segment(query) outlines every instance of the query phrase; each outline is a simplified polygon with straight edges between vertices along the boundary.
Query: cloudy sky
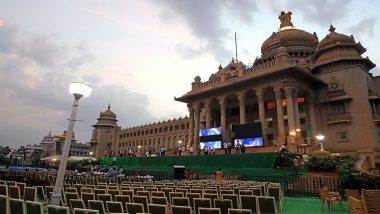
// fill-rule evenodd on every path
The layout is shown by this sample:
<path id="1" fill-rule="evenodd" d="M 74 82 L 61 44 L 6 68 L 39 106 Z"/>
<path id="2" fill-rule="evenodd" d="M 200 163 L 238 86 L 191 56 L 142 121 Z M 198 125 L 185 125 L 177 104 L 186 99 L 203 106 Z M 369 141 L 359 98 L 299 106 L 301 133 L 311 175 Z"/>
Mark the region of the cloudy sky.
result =
<path id="1" fill-rule="evenodd" d="M 108 0 L 0 0 L 0 144 L 15 147 L 22 145 L 38 143 L 49 131 L 60 134 L 67 126 L 73 97 L 68 92 L 68 84 L 74 80 L 83 80 L 89 82 L 95 89 L 90 97 L 81 100 L 77 117 L 81 121 L 76 123 L 75 132 L 80 142 L 89 142 L 92 129 L 91 125 L 95 123 L 100 111 L 104 111 L 110 102 L 112 110 L 117 114 L 119 126 L 126 127 L 187 115 L 187 105 L 173 101 L 174 96 L 180 96 L 188 91 L 195 76 L 200 75 L 203 80 L 208 78 L 210 74 L 216 72 L 220 62 L 225 66 L 234 55 L 234 31 L 238 36 L 238 59 L 247 64 L 251 62 L 260 54 L 260 48 L 263 41 L 279 28 L 278 14 L 283 10 L 293 12 L 292 21 L 296 27 L 312 33 L 316 32 L 321 40 L 327 33 L 331 21 L 339 33 L 352 34 L 368 49 L 364 56 L 369 56 L 374 63 L 380 65 L 380 44 L 379 1 L 371 0 L 364 1 L 356 0 L 295 0 L 291 1 L 215 0 Z M 372 72 L 378 75 L 380 70 L 376 68 Z"/>

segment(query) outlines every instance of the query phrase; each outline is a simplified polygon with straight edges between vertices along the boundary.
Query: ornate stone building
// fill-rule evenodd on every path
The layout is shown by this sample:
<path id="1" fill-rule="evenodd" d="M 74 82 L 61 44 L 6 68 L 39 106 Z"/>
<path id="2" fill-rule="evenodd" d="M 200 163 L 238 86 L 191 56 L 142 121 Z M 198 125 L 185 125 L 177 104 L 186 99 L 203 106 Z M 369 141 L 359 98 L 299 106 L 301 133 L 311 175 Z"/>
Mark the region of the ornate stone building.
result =
<path id="1" fill-rule="evenodd" d="M 188 144 L 189 140 L 189 119 L 186 117 L 154 123 L 123 129 L 117 125 L 116 115 L 110 109 L 109 105 L 107 111 L 101 112 L 97 123 L 93 125 L 94 129 L 92 134 L 91 145 L 91 151 L 93 151 L 96 158 L 104 156 L 106 150 L 108 154 L 111 151 L 118 155 L 121 152 L 127 152 L 127 150 L 131 149 L 140 154 L 143 154 L 150 149 L 152 154 L 156 154 L 160 147 L 161 146 L 165 147 L 169 152 L 178 148 L 179 143 Z"/>
<path id="2" fill-rule="evenodd" d="M 330 25 L 329 34 L 320 41 L 315 33 L 311 33 L 295 28 L 291 21 L 291 12 L 282 12 L 279 17 L 281 23 L 278 31 L 273 33 L 262 45 L 261 50 L 262 55 L 249 67 L 233 59 L 226 67 L 219 66 L 218 71 L 210 76 L 208 80 L 204 81 L 197 75 L 191 85 L 191 91 L 174 100 L 186 103 L 189 109 L 190 131 L 190 142 L 199 142 L 199 128 L 222 127 L 223 140 L 230 141 L 232 136 L 231 124 L 241 124 L 255 122 L 261 122 L 264 141 L 264 145 L 270 145 L 274 139 L 281 144 L 286 141 L 293 143 L 295 138 L 289 137 L 289 133 L 298 133 L 299 137 L 313 139 L 319 132 L 325 136 L 324 148 L 332 152 L 347 153 L 370 153 L 380 160 L 380 76 L 374 77 L 369 71 L 376 66 L 369 59 L 361 56 L 366 50 L 360 43 L 355 41 L 354 37 L 341 34 L 336 32 L 334 27 Z"/>

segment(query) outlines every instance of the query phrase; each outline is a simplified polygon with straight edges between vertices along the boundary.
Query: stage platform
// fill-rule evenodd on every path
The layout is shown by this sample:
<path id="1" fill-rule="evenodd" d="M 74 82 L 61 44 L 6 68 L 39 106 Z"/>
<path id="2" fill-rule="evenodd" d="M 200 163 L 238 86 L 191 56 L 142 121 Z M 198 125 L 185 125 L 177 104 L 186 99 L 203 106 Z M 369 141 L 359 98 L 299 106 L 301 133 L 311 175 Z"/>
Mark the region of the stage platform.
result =
<path id="1" fill-rule="evenodd" d="M 278 170 L 273 170 L 275 159 L 275 153 L 247 153 L 245 154 L 216 155 L 186 156 L 176 156 L 154 157 L 121 157 L 117 158 L 116 165 L 125 168 L 126 170 L 157 171 L 166 171 L 173 172 L 173 165 L 183 165 L 192 171 L 209 173 L 210 172 L 215 172 L 218 168 L 222 168 L 223 172 L 228 173 L 247 174 L 276 174 Z M 102 164 L 107 165 L 112 165 L 112 158 L 102 158 Z"/>

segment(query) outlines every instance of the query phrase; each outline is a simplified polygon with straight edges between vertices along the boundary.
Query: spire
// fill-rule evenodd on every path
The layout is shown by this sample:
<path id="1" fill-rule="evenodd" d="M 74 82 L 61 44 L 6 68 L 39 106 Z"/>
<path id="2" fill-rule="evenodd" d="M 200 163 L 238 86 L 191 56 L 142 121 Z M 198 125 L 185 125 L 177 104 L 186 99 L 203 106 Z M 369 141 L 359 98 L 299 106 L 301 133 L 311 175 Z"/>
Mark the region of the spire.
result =
<path id="1" fill-rule="evenodd" d="M 110 110 L 110 103 L 108 106 L 108 110 Z"/>
<path id="2" fill-rule="evenodd" d="M 330 24 L 330 28 L 329 29 L 330 33 L 335 32 L 335 28 L 336 29 L 332 24 Z"/>
<path id="3" fill-rule="evenodd" d="M 220 71 L 222 68 L 221 63 L 218 68 Z"/>

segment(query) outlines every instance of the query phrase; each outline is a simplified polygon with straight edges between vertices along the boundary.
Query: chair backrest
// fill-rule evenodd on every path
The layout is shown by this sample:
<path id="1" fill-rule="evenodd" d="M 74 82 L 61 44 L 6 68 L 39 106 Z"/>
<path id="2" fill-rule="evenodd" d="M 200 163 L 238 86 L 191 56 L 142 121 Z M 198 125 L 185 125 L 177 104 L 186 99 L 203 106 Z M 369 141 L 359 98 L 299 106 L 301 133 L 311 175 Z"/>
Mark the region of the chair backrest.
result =
<path id="1" fill-rule="evenodd" d="M 148 204 L 148 212 L 151 214 L 162 214 L 167 213 L 168 209 L 167 211 L 167 207 L 166 205 L 156 204 Z"/>
<path id="2" fill-rule="evenodd" d="M 123 195 L 127 195 L 130 196 L 131 200 L 134 194 L 133 190 L 121 190 L 121 194 Z"/>
<path id="3" fill-rule="evenodd" d="M 169 195 L 170 203 L 174 203 L 172 202 L 172 198 L 177 197 L 184 197 L 184 194 L 181 192 L 169 192 Z"/>
<path id="4" fill-rule="evenodd" d="M 126 203 L 127 211 L 127 213 L 133 214 L 140 213 L 144 213 L 144 205 L 140 203 Z"/>
<path id="5" fill-rule="evenodd" d="M 326 188 L 320 188 L 320 198 L 322 199 L 326 199 L 331 200 L 331 197 L 328 189 Z"/>
<path id="6" fill-rule="evenodd" d="M 248 209 L 252 211 L 252 213 L 258 213 L 257 210 L 257 196 L 249 195 L 240 195 L 240 201 L 242 210 L 243 209 Z"/>
<path id="7" fill-rule="evenodd" d="M 95 196 L 94 193 L 86 193 L 82 192 L 82 199 L 84 202 L 86 208 L 90 208 L 89 207 L 88 201 L 91 200 L 95 200 Z"/>
<path id="8" fill-rule="evenodd" d="M 39 199 L 46 199 L 46 196 L 44 192 L 43 186 L 34 186 L 35 189 L 36 187 L 36 192 L 38 200 Z"/>
<path id="9" fill-rule="evenodd" d="M 106 189 L 94 189 L 95 198 L 97 199 L 98 197 L 97 198 L 98 194 L 106 194 Z"/>
<path id="10" fill-rule="evenodd" d="M 72 209 L 79 208 L 84 209 L 86 208 L 83 200 L 81 199 L 70 199 L 70 204 Z"/>
<path id="11" fill-rule="evenodd" d="M 88 200 L 90 210 L 91 209 L 100 211 L 99 212 L 99 214 L 105 214 L 105 208 L 103 202 L 104 201 L 98 200 Z"/>
<path id="12" fill-rule="evenodd" d="M 194 201 L 194 210 L 196 214 L 198 213 L 198 208 L 202 207 L 205 208 L 211 208 L 211 199 L 207 198 L 208 199 L 204 198 L 195 198 Z"/>
<path id="13" fill-rule="evenodd" d="M 74 214 L 99 214 L 99 211 L 98 210 L 86 209 L 74 208 Z"/>
<path id="14" fill-rule="evenodd" d="M 20 194 L 20 190 L 19 186 L 8 186 L 9 194 L 9 198 L 18 199 L 20 199 L 21 198 Z"/>
<path id="15" fill-rule="evenodd" d="M 199 214 L 221 214 L 221 210 L 218 208 L 201 208 L 201 206 L 198 210 Z"/>
<path id="16" fill-rule="evenodd" d="M 82 188 L 81 189 L 81 193 L 93 193 L 94 191 L 94 189 L 92 188 L 84 187 Z"/>
<path id="17" fill-rule="evenodd" d="M 172 207 L 171 205 L 171 210 L 172 212 L 170 213 L 175 214 L 192 214 L 192 208 L 189 206 L 177 206 L 173 205 Z"/>
<path id="18" fill-rule="evenodd" d="M 246 195 L 253 195 L 253 191 L 251 190 L 239 190 L 239 196 Z"/>
<path id="19" fill-rule="evenodd" d="M 262 196 L 263 195 L 262 191 L 260 187 L 250 187 L 249 190 L 251 190 L 253 194 L 253 195 L 258 196 Z"/>
<path id="20" fill-rule="evenodd" d="M 194 202 L 194 198 L 201 198 L 201 194 L 199 193 L 187 193 L 186 196 L 187 197 L 189 198 L 190 206 L 193 207 L 194 205 L 193 200 Z"/>
<path id="21" fill-rule="evenodd" d="M 273 197 L 274 197 L 276 201 L 279 201 L 281 197 L 281 187 L 279 186 L 268 186 L 267 190 L 268 192 L 268 196 Z"/>
<path id="22" fill-rule="evenodd" d="M 360 199 L 356 199 L 356 198 L 352 196 L 348 196 L 348 207 L 351 214 L 364 214 L 364 207 L 362 201 Z"/>
<path id="23" fill-rule="evenodd" d="M 20 199 L 16 199 L 10 198 L 9 201 L 10 212 L 11 214 L 15 213 L 20 214 L 24 214 L 25 212 L 25 205 L 24 201 Z"/>
<path id="24" fill-rule="evenodd" d="M 78 199 L 79 197 L 77 193 L 75 192 L 66 192 L 65 194 L 66 202 L 68 206 L 69 207 L 71 208 L 70 200 L 73 199 Z"/>
<path id="25" fill-rule="evenodd" d="M 24 193 L 26 185 L 25 183 L 16 182 L 16 185 L 19 186 L 20 192 L 20 198 L 23 199 L 24 197 Z"/>
<path id="26" fill-rule="evenodd" d="M 27 201 L 25 202 L 26 208 L 26 213 L 29 214 L 43 214 L 43 208 L 42 203 L 38 202 L 31 201 Z"/>
<path id="27" fill-rule="evenodd" d="M 193 193 L 198 193 L 202 196 L 200 197 L 203 197 L 203 193 L 204 193 L 203 189 L 191 189 L 190 192 Z"/>
<path id="28" fill-rule="evenodd" d="M 181 206 L 190 206 L 189 198 L 181 197 L 173 197 L 172 199 L 172 203 L 171 203 L 172 205 Z"/>
<path id="29" fill-rule="evenodd" d="M 203 198 L 209 198 L 211 201 L 212 206 L 214 204 L 214 200 L 216 199 L 220 199 L 219 198 L 218 194 L 214 194 L 206 193 L 203 195 Z"/>
<path id="30" fill-rule="evenodd" d="M 152 191 L 151 193 L 151 197 L 154 197 L 152 196 L 157 197 L 165 197 L 165 193 L 161 191 Z"/>
<path id="31" fill-rule="evenodd" d="M 0 195 L 8 196 L 8 186 L 6 185 L 1 184 L 0 187 Z"/>
<path id="32" fill-rule="evenodd" d="M 144 188 L 142 187 L 133 187 L 133 191 L 134 195 L 137 195 L 137 192 L 140 191 L 144 191 Z"/>
<path id="33" fill-rule="evenodd" d="M 146 196 L 148 200 L 148 204 L 150 201 L 150 192 L 148 191 L 137 191 L 137 196 Z"/>
<path id="34" fill-rule="evenodd" d="M 234 194 L 223 194 L 222 197 L 222 199 L 228 199 L 232 201 L 233 208 L 236 209 L 238 208 L 238 203 L 239 205 L 238 199 L 238 195 Z"/>
<path id="35" fill-rule="evenodd" d="M 257 209 L 258 209 L 260 213 L 276 213 L 275 199 L 274 197 L 258 196 L 257 198 L 257 202 L 258 206 Z"/>
<path id="36" fill-rule="evenodd" d="M 220 192 L 221 196 L 225 194 L 234 194 L 234 191 L 232 190 L 220 190 Z"/>
<path id="37" fill-rule="evenodd" d="M 69 214 L 69 209 L 68 207 L 56 206 L 50 205 L 48 205 L 46 206 L 47 214 Z"/>
<path id="38" fill-rule="evenodd" d="M 107 209 L 109 213 L 123 213 L 124 211 L 122 203 L 120 202 L 107 201 L 106 203 Z"/>
<path id="39" fill-rule="evenodd" d="M 33 187 L 25 187 L 24 198 L 25 201 L 36 201 L 37 195 L 37 189 Z"/>
<path id="40" fill-rule="evenodd" d="M 143 204 L 144 210 L 144 212 L 147 212 L 148 210 L 147 203 L 148 205 L 148 200 L 147 196 L 133 196 L 133 203 L 138 203 Z"/>
<path id="41" fill-rule="evenodd" d="M 232 201 L 229 199 L 215 199 L 214 203 L 214 207 L 216 208 L 220 208 L 221 212 L 221 214 L 228 214 L 228 209 L 231 208 L 232 208 Z"/>
<path id="42" fill-rule="evenodd" d="M 115 197 L 115 201 L 117 202 L 121 202 L 123 206 L 123 209 L 126 210 L 126 205 L 124 204 L 132 202 L 130 196 L 126 195 L 116 195 Z"/>
<path id="43" fill-rule="evenodd" d="M 113 201 L 117 200 L 115 198 L 116 195 L 120 195 L 120 191 L 117 189 L 108 189 L 108 194 L 110 194 L 112 198 Z"/>
<path id="44" fill-rule="evenodd" d="M 66 187 L 65 192 L 76 193 L 77 193 L 77 189 L 75 188 L 73 188 L 69 187 L 71 188 L 67 188 Z"/>
<path id="45" fill-rule="evenodd" d="M 228 212 L 228 214 L 252 214 L 251 211 L 252 210 L 242 209 L 229 209 Z"/>
<path id="46" fill-rule="evenodd" d="M 52 193 L 54 189 L 54 187 L 52 186 L 45 186 L 45 188 L 46 194 L 49 200 L 50 200 L 51 196 L 50 192 L 51 193 Z"/>
<path id="47" fill-rule="evenodd" d="M 169 204 L 167 202 L 167 198 L 165 197 L 156 197 L 152 196 L 151 199 L 152 200 L 152 204 L 158 204 L 165 205 Z"/>
<path id="48" fill-rule="evenodd" d="M 211 194 L 218 194 L 218 190 L 216 189 L 206 189 L 205 188 L 204 193 Z"/>
<path id="49" fill-rule="evenodd" d="M 2 195 L 0 195 L 0 213 L 8 214 L 9 212 L 8 213 L 9 205 L 9 200 L 8 196 Z"/>
<path id="50" fill-rule="evenodd" d="M 378 214 L 380 211 L 380 205 L 379 201 L 380 197 L 380 190 L 363 190 L 362 194 L 363 200 L 364 209 L 366 213 L 371 214 Z"/>

